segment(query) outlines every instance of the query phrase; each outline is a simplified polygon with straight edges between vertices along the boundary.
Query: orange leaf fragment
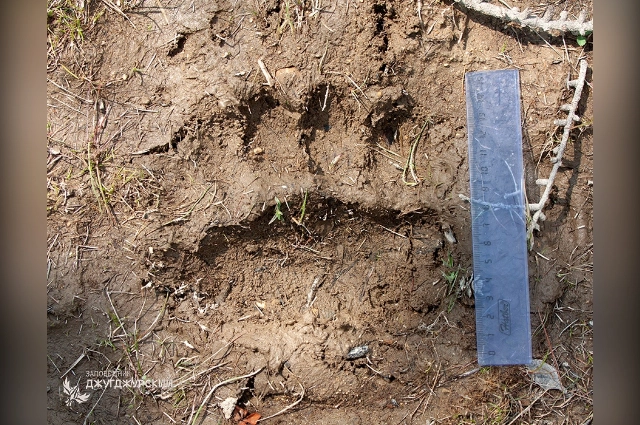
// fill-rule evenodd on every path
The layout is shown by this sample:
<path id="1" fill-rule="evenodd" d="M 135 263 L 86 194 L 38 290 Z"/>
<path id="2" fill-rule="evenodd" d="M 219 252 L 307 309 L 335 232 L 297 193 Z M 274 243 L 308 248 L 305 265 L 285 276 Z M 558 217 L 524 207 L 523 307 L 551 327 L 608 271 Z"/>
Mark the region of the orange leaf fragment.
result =
<path id="1" fill-rule="evenodd" d="M 260 413 L 254 412 L 248 416 L 237 425 L 257 425 L 258 421 L 261 417 Z"/>

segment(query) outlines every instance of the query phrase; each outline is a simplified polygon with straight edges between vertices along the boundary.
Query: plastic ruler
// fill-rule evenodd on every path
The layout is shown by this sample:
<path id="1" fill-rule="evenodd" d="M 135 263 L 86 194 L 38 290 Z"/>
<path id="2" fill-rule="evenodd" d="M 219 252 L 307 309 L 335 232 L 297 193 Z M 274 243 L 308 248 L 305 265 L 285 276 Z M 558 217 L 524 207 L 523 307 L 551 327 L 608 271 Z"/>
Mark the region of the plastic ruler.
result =
<path id="1" fill-rule="evenodd" d="M 472 71 L 465 75 L 470 175 L 474 283 L 478 361 L 480 365 L 514 365 L 531 363 L 531 339 L 525 199 L 523 187 L 523 166 L 519 72 L 515 70 Z"/>

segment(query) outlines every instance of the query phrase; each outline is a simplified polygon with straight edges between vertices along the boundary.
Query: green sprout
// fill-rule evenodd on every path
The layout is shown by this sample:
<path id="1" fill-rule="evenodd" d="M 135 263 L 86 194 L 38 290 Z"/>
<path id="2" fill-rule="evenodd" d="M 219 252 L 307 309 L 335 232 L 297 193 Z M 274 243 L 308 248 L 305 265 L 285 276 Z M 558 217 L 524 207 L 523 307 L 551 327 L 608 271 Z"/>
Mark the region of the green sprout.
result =
<path id="1" fill-rule="evenodd" d="M 299 220 L 301 223 L 303 219 L 305 214 L 306 208 L 307 199 L 308 193 L 306 190 L 305 193 L 301 209 L 301 215 Z"/>
<path id="2" fill-rule="evenodd" d="M 280 200 L 276 197 L 275 198 L 275 202 L 276 202 L 274 215 L 268 224 L 272 224 L 275 220 L 277 220 L 281 221 L 283 218 L 283 214 L 281 210 L 281 204 Z"/>
<path id="3" fill-rule="evenodd" d="M 584 35 L 578 34 L 576 40 L 578 45 L 582 47 L 583 46 L 585 46 L 587 42 L 587 38 L 592 34 L 592 31 L 586 31 Z"/>

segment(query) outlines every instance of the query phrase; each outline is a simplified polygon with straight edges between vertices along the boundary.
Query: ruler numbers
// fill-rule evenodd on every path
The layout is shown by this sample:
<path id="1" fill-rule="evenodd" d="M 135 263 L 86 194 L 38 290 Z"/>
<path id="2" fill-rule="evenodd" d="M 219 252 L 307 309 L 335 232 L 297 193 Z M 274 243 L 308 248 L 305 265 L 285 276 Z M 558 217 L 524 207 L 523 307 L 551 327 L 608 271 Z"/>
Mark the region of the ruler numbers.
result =
<path id="1" fill-rule="evenodd" d="M 519 78 L 517 70 L 471 72 L 466 74 L 467 117 L 469 144 L 469 159 L 476 313 L 478 360 L 481 365 L 527 364 L 531 362 L 531 348 L 525 215 L 524 208 L 522 149 Z"/>

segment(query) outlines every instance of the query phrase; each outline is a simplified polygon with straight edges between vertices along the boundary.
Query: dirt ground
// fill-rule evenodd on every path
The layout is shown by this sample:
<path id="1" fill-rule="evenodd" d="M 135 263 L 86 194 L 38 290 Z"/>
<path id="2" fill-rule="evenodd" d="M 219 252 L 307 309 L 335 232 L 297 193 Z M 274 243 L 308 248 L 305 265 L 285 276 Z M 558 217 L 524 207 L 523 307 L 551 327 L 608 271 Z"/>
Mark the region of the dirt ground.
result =
<path id="1" fill-rule="evenodd" d="M 469 12 L 450 1 L 422 1 L 394 1 L 130 1 L 48 1 L 48 141 L 47 166 L 48 422 L 54 424 L 257 423 L 307 424 L 588 424 L 593 417 L 592 205 L 592 37 L 581 48 L 574 35 L 540 33 Z M 574 96 L 566 80 L 576 78 L 580 58 L 589 62 L 587 82 L 565 157 L 529 257 L 533 355 L 555 368 L 566 391 L 541 388 L 526 367 L 479 367 L 477 362 L 469 203 L 469 184 L 464 76 L 467 71 L 512 68 L 520 70 L 527 195 L 530 203 L 541 196 L 535 180 L 548 176 L 562 130 L 553 121 L 567 116 L 560 108 Z M 582 9 L 593 19 L 590 0 L 514 1 L 506 3 L 541 14 L 550 3 L 576 17 Z M 412 144 L 428 121 L 414 155 L 418 184 L 405 184 L 402 176 Z"/>

